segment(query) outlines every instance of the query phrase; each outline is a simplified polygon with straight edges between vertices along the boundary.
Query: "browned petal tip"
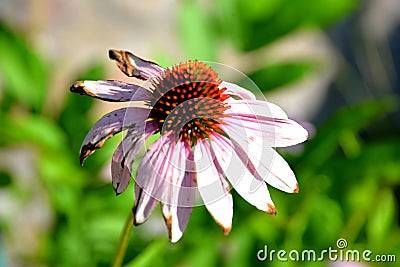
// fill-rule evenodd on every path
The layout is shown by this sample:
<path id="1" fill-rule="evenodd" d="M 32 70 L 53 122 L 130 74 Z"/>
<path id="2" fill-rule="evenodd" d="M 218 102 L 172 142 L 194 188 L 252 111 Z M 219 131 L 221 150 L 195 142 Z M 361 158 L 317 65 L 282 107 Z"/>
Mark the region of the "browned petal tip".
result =
<path id="1" fill-rule="evenodd" d="M 84 164 L 85 159 L 91 154 L 87 152 L 84 153 L 81 153 L 79 158 L 80 160 L 80 165 L 83 166 Z"/>
<path id="2" fill-rule="evenodd" d="M 80 159 L 80 165 L 83 166 L 84 164 L 85 156 L 84 158 L 81 154 Z"/>
<path id="3" fill-rule="evenodd" d="M 110 49 L 109 52 L 109 58 L 113 60 L 117 60 L 121 58 L 120 51 L 114 50 L 115 49 Z"/>
<path id="4" fill-rule="evenodd" d="M 275 216 L 277 212 L 275 206 L 271 204 L 267 204 L 268 206 L 268 208 L 267 213 L 268 213 Z"/>
<path id="5" fill-rule="evenodd" d="M 87 144 L 82 146 L 80 153 L 80 164 L 83 166 L 85 160 L 89 155 L 93 154 L 96 149 L 97 149 L 96 146 L 90 143 Z"/>
<path id="6" fill-rule="evenodd" d="M 292 192 L 295 193 L 299 193 L 299 187 L 298 183 L 296 183 L 296 187 L 294 191 Z"/>
<path id="7" fill-rule="evenodd" d="M 132 208 L 133 218 L 133 225 L 135 226 L 139 226 L 141 223 L 137 221 L 136 214 L 135 215 L 136 211 L 136 207 L 137 209 L 136 205 Z"/>
<path id="8" fill-rule="evenodd" d="M 232 226 L 228 226 L 230 227 L 222 227 L 224 235 L 227 236 L 230 232 L 232 228 Z"/>
<path id="9" fill-rule="evenodd" d="M 118 182 L 114 184 L 113 182 L 113 188 L 116 195 L 117 196 L 121 194 L 122 192 L 119 191 L 119 187 L 120 183 Z"/>
<path id="10" fill-rule="evenodd" d="M 167 216 L 169 217 L 164 217 L 166 225 L 168 230 L 169 240 L 172 240 L 172 216 Z"/>
<path id="11" fill-rule="evenodd" d="M 79 81 L 75 82 L 70 88 L 70 91 L 75 93 L 84 94 L 85 94 L 84 85 L 84 81 Z"/>
<path id="12" fill-rule="evenodd" d="M 129 77 L 130 77 L 134 76 L 135 72 L 136 69 L 137 71 L 137 66 L 132 65 L 130 58 L 131 54 L 133 56 L 130 52 L 126 51 L 121 51 L 110 49 L 109 52 L 109 58 L 116 61 L 116 64 L 119 69 Z M 145 80 L 144 79 L 144 78 L 139 75 L 138 77 L 137 75 L 134 77 Z"/>
<path id="13" fill-rule="evenodd" d="M 79 93 L 81 95 L 86 95 L 94 97 L 96 97 L 96 95 L 94 94 L 89 90 L 88 89 L 86 85 L 85 86 L 85 81 L 77 81 L 70 87 L 70 91 L 75 93 Z"/>

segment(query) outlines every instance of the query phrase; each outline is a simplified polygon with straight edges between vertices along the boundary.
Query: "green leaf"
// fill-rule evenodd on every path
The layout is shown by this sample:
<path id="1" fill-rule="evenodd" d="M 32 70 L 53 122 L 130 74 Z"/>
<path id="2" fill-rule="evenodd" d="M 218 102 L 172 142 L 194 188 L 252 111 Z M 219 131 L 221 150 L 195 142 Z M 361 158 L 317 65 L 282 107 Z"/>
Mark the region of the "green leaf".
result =
<path id="1" fill-rule="evenodd" d="M 144 266 L 142 267 L 152 266 L 155 261 L 158 261 L 160 255 L 165 248 L 166 244 L 166 240 L 162 239 L 158 240 L 157 240 L 152 243 L 133 260 L 125 265 L 123 266 L 128 267 L 139 267 Z"/>
<path id="2" fill-rule="evenodd" d="M 187 265 L 189 264 L 194 267 L 211 266 L 209 267 L 216 266 L 217 266 L 218 252 L 215 243 L 207 245 L 206 246 L 204 241 L 202 241 L 197 243 L 197 245 L 196 249 L 189 252 L 186 256 L 186 258 L 183 264 L 183 265 Z M 203 229 L 203 233 L 204 235 L 204 231 Z"/>
<path id="3" fill-rule="evenodd" d="M 329 245 L 329 243 L 337 237 L 337 233 L 342 229 L 343 225 L 343 216 L 341 208 L 337 202 L 331 199 L 324 195 L 320 195 L 312 202 L 309 214 L 309 223 L 305 238 L 308 245 L 316 246 L 324 246 Z"/>
<path id="4" fill-rule="evenodd" d="M 0 117 L 0 121 L 3 125 L 0 129 L 0 134 L 2 137 L 1 143 L 31 143 L 45 150 L 50 150 L 57 151 L 61 150 L 65 151 L 66 137 L 64 133 L 53 123 L 44 117 L 32 114 L 27 116 L 15 117 Z"/>
<path id="5" fill-rule="evenodd" d="M 327 122 L 318 130 L 314 138 L 306 143 L 304 154 L 301 161 L 307 169 L 316 171 L 315 170 L 318 166 L 322 166 L 334 155 L 338 152 L 340 143 L 343 142 L 342 138 L 350 133 L 357 134 L 364 128 L 372 122 L 387 113 L 394 110 L 397 105 L 396 99 L 392 98 L 385 98 L 387 99 L 375 100 L 368 100 L 349 107 L 344 108 L 339 111 Z"/>
<path id="6" fill-rule="evenodd" d="M 264 19 L 271 16 L 275 13 L 279 11 L 279 10 L 285 3 L 285 1 L 279 0 L 262 0 L 254 1 L 238 0 L 236 5 L 240 8 L 237 10 L 243 10 L 243 16 L 244 20 L 251 21 L 256 21 L 262 19 Z"/>
<path id="7" fill-rule="evenodd" d="M 243 227 L 240 229 L 236 229 L 235 235 L 231 234 L 230 236 L 230 240 L 227 240 L 225 247 L 224 245 L 226 263 L 225 266 L 238 267 L 245 266 L 249 264 L 249 260 L 253 259 L 254 255 L 255 255 L 253 250 L 252 244 L 254 237 L 249 231 L 248 227 Z"/>
<path id="8" fill-rule="evenodd" d="M 243 48 L 243 37 L 245 30 L 245 23 L 242 19 L 240 15 L 237 11 L 236 0 L 216 0 L 216 13 L 215 18 L 217 25 L 214 25 L 220 28 L 220 36 L 227 36 L 236 48 Z M 256 1 L 250 1 L 253 2 L 258 2 Z"/>
<path id="9" fill-rule="evenodd" d="M 389 236 L 391 229 L 395 222 L 395 199 L 392 192 L 389 190 L 382 190 L 370 208 L 374 211 L 369 214 L 366 228 L 370 243 L 378 247 L 385 246 L 385 241 Z"/>
<path id="10" fill-rule="evenodd" d="M 302 62 L 288 62 L 280 64 L 268 66 L 249 75 L 249 78 L 255 82 L 260 88 L 262 92 L 268 92 L 279 87 L 292 83 L 296 82 L 315 69 L 314 65 L 310 63 Z"/>
<path id="11" fill-rule="evenodd" d="M 322 28 L 328 26 L 342 18 L 358 7 L 359 1 L 355 0 L 330 0 L 326 1 L 310 0 L 300 0 L 296 1 L 284 0 L 262 0 L 256 1 L 236 0 L 232 1 L 226 0 L 218 0 L 218 16 L 217 20 L 223 30 L 222 33 L 227 35 L 236 46 L 239 49 L 247 51 L 257 49 L 278 39 L 302 27 L 310 26 Z"/>
<path id="12" fill-rule="evenodd" d="M 204 11 L 198 5 L 196 1 L 182 1 L 177 16 L 178 29 L 179 29 L 181 41 L 185 50 L 190 58 L 206 61 L 214 61 L 216 58 L 216 38 L 214 28 Z"/>
<path id="13" fill-rule="evenodd" d="M 394 186 L 400 184 L 400 170 L 398 167 L 398 158 L 400 158 L 400 142 L 397 140 L 389 140 L 391 139 L 383 141 L 375 141 L 367 144 L 361 147 L 357 155 L 350 158 L 346 157 L 336 157 L 331 160 L 329 164 L 325 165 L 323 172 L 331 176 L 338 176 L 336 180 L 340 183 L 345 182 L 349 185 L 359 186 L 358 181 L 360 178 L 369 177 L 373 178 L 382 185 L 392 185 Z"/>
<path id="14" fill-rule="evenodd" d="M 38 55 L 31 50 L 26 41 L 21 38 L 9 30 L 0 23 L 0 73 L 3 77 L 3 81 L 6 94 L 10 96 L 13 100 L 23 104 L 35 111 L 39 111 L 44 103 L 48 80 L 48 68 Z"/>
<path id="15" fill-rule="evenodd" d="M 5 187 L 11 184 L 12 178 L 9 173 L 2 170 L 0 170 L 0 188 Z"/>

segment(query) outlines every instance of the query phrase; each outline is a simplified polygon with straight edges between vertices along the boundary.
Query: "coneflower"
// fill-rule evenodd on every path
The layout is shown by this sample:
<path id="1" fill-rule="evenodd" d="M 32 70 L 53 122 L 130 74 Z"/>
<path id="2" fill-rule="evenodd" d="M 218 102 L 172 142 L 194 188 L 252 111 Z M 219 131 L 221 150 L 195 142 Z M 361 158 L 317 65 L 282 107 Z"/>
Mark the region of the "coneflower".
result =
<path id="1" fill-rule="evenodd" d="M 193 61 L 178 64 L 165 69 L 154 63 L 140 58 L 126 51 L 109 50 L 109 56 L 126 75 L 146 81 L 151 85 L 147 88 L 118 81 L 78 81 L 71 86 L 71 91 L 108 101 L 128 102 L 133 101 L 141 101 L 145 103 L 145 107 L 128 107 L 116 110 L 105 115 L 90 130 L 83 142 L 80 153 L 81 163 L 109 138 L 122 131 L 127 132 L 114 154 L 111 168 L 113 185 L 117 194 L 122 193 L 130 182 L 133 162 L 144 146 L 146 139 L 153 134 L 160 133 L 160 137 L 148 148 L 147 152 L 140 162 L 136 173 L 135 184 L 134 222 L 137 226 L 145 221 L 160 201 L 167 226 L 171 242 L 177 242 L 181 237 L 189 220 L 197 189 L 207 209 L 226 234 L 231 230 L 233 211 L 233 202 L 230 190 L 230 185 L 248 202 L 261 210 L 271 214 L 276 214 L 275 205 L 271 199 L 266 183 L 285 192 L 298 192 L 298 185 L 294 174 L 287 163 L 273 148 L 295 145 L 307 140 L 307 131 L 296 122 L 289 119 L 283 110 L 276 105 L 265 101 L 257 100 L 253 93 L 236 85 L 220 80 L 217 73 L 203 62 Z"/>

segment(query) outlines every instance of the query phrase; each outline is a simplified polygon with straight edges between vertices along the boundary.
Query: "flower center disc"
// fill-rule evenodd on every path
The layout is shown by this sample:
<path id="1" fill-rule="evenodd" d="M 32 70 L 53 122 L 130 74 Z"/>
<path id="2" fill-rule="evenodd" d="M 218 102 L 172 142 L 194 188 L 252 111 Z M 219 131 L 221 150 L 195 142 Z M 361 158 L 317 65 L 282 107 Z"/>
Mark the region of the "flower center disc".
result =
<path id="1" fill-rule="evenodd" d="M 229 96 L 223 93 L 227 88 L 218 88 L 222 81 L 218 79 L 218 75 L 212 68 L 201 62 L 195 61 L 190 61 L 170 67 L 153 82 L 154 90 L 154 99 L 150 104 L 152 108 L 150 115 L 151 118 L 159 123 L 159 131 L 174 131 L 178 138 L 184 139 L 195 145 L 197 139 L 202 138 L 206 138 L 210 133 L 214 131 L 222 133 L 222 131 L 218 126 L 220 118 L 224 116 L 223 113 L 228 107 L 223 103 Z"/>

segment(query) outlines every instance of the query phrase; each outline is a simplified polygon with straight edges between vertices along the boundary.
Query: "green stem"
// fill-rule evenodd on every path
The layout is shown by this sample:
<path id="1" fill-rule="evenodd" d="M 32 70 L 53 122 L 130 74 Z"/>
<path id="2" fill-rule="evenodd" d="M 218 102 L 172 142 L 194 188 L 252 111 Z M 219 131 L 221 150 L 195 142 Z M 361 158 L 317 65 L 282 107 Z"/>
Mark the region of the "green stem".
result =
<path id="1" fill-rule="evenodd" d="M 114 267 L 121 267 L 122 265 L 123 260 L 125 256 L 127 248 L 131 230 L 133 226 L 133 215 L 132 211 L 129 211 L 129 215 L 124 226 L 122 234 L 120 240 L 118 248 L 117 253 L 111 266 Z"/>

